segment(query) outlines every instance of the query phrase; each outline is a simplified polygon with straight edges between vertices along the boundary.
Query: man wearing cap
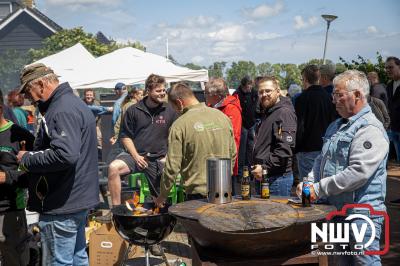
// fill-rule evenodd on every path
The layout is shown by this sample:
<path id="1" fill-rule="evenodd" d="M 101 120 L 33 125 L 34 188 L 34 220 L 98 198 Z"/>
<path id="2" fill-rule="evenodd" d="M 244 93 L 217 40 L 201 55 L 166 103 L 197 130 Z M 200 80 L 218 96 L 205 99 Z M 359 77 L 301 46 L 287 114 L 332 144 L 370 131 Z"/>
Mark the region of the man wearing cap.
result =
<path id="1" fill-rule="evenodd" d="M 89 265 L 86 250 L 85 230 L 86 218 L 89 210 L 97 205 L 99 201 L 99 193 L 96 142 L 96 124 L 94 116 L 81 99 L 74 95 L 69 83 L 60 84 L 57 75 L 49 68 L 40 63 L 27 66 L 21 71 L 21 93 L 33 103 L 37 104 L 43 116 L 33 148 L 30 152 L 20 151 L 17 156 L 21 169 L 28 173 L 29 191 L 28 210 L 40 212 L 39 225 L 41 232 L 42 254 L 42 265 Z"/>
<path id="2" fill-rule="evenodd" d="M 114 128 L 116 122 L 121 112 L 121 105 L 123 101 L 127 95 L 127 89 L 124 83 L 123 83 L 120 82 L 115 85 L 115 94 L 119 97 L 115 102 L 113 107 L 112 122 L 112 128 Z"/>

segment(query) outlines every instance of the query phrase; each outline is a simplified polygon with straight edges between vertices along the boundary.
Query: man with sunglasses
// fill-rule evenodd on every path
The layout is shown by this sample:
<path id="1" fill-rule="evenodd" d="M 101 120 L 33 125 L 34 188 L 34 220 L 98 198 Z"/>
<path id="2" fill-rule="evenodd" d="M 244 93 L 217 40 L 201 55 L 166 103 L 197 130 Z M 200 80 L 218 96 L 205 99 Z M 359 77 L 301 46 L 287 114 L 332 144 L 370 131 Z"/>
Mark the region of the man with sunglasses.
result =
<path id="1" fill-rule="evenodd" d="M 28 173 L 29 190 L 28 209 L 39 213 L 39 226 L 41 233 L 42 261 L 43 265 L 88 265 L 88 259 L 86 251 L 85 228 L 88 211 L 96 206 L 99 202 L 98 168 L 96 130 L 96 124 L 94 116 L 82 100 L 75 95 L 67 82 L 60 84 L 57 75 L 48 67 L 40 63 L 27 66 L 21 71 L 21 93 L 34 104 L 38 105 L 40 111 L 43 116 L 32 152 L 19 151 L 17 157 L 20 162 L 20 168 Z"/>

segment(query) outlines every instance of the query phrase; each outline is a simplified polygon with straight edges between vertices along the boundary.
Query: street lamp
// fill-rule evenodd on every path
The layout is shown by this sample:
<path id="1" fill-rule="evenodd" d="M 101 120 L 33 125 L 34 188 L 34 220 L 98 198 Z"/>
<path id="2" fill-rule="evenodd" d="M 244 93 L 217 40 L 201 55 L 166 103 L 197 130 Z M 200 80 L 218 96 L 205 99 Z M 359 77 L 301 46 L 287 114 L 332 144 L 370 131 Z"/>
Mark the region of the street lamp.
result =
<path id="1" fill-rule="evenodd" d="M 330 15 L 324 14 L 323 16 L 322 14 L 322 18 L 327 21 L 327 27 L 325 41 L 323 56 L 323 64 L 325 64 L 325 59 L 327 44 L 328 36 L 328 32 L 330 25 L 331 22 L 337 18 L 338 17 L 334 15 Z"/>

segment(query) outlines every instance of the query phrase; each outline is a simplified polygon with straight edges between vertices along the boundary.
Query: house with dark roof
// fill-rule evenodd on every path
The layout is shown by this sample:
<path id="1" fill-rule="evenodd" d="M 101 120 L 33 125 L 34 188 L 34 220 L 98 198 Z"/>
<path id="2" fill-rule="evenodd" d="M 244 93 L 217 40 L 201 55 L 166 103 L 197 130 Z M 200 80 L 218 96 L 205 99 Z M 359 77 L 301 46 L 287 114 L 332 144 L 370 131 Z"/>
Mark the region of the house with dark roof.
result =
<path id="1" fill-rule="evenodd" d="M 111 41 L 100 31 L 98 31 L 95 36 L 97 41 L 102 44 L 110 45 L 111 43 Z"/>
<path id="2" fill-rule="evenodd" d="M 33 47 L 33 49 L 42 48 L 42 40 L 63 29 L 58 24 L 53 21 L 34 7 L 34 0 L 0 0 L 0 54 L 9 50 L 16 50 L 19 52 L 26 52 Z"/>

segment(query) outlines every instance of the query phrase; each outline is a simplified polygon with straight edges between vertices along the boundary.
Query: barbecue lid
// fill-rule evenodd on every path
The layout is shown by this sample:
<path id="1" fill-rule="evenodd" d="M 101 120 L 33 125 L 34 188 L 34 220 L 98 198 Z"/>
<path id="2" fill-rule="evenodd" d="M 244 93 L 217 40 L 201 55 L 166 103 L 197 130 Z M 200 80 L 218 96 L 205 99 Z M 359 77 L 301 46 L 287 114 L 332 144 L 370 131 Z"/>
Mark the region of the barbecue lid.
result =
<path id="1" fill-rule="evenodd" d="M 199 221 L 201 225 L 213 231 L 229 233 L 255 233 L 272 231 L 284 228 L 296 223 L 298 216 L 298 211 L 290 205 L 280 203 L 271 201 L 259 200 L 252 200 L 250 201 L 235 201 L 231 203 L 220 205 L 215 205 L 204 210 L 199 217 Z"/>

